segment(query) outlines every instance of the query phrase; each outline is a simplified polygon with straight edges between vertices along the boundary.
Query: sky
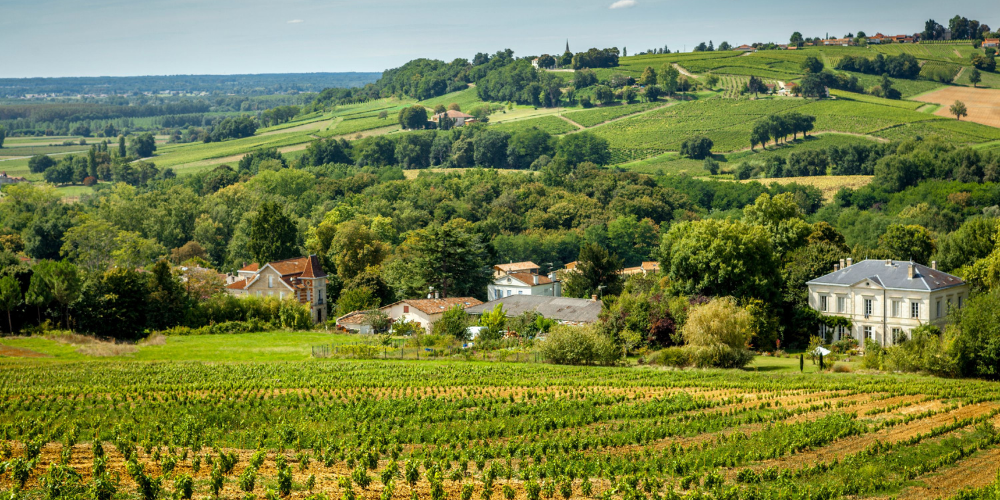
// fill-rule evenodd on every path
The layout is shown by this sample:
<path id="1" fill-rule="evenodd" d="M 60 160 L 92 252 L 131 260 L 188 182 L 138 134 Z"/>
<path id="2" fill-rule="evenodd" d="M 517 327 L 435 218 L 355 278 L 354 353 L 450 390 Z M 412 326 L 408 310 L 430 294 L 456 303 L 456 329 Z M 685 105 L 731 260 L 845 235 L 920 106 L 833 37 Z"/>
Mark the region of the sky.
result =
<path id="1" fill-rule="evenodd" d="M 993 0 L 922 0 L 767 2 L 739 0 L 493 0 L 1 0 L 0 5 L 0 77 L 106 76 L 381 71 L 420 57 L 449 60 L 510 48 L 518 56 L 561 53 L 568 38 L 571 50 L 582 51 L 592 47 L 626 47 L 630 54 L 666 45 L 672 50 L 690 50 L 701 41 L 728 42 L 735 45 L 757 41 L 786 42 L 794 30 L 806 36 L 842 35 L 862 30 L 868 33 L 909 34 L 921 31 L 928 17 L 942 24 L 957 14 L 1000 28 L 1000 11 Z"/>

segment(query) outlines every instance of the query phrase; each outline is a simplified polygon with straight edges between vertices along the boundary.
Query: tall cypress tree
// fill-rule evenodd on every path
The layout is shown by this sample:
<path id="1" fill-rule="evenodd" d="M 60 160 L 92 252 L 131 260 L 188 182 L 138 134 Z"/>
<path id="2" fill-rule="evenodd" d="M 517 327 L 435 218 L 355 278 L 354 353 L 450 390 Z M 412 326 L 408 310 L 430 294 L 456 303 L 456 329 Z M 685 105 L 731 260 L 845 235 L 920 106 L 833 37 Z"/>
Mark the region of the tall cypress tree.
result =
<path id="1" fill-rule="evenodd" d="M 119 137 L 118 154 L 120 155 L 118 156 L 123 158 L 127 156 L 126 153 L 126 145 L 124 135 L 119 136 Z"/>

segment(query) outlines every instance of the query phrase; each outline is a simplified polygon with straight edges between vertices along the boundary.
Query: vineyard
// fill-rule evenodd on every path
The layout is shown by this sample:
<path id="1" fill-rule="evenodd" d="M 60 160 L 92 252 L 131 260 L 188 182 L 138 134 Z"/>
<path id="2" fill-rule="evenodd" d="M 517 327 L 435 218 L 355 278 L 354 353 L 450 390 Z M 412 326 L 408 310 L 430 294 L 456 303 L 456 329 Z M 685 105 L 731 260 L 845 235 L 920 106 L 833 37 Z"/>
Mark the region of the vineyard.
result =
<path id="1" fill-rule="evenodd" d="M 994 383 L 880 375 L 822 374 L 791 375 L 733 371 L 667 371 L 645 368 L 562 367 L 546 365 L 372 361 L 330 361 L 241 364 L 110 362 L 54 363 L 21 359 L 0 365 L 0 489 L 12 491 L 12 497 L 163 498 L 380 498 L 529 499 L 752 498 L 933 497 L 954 495 L 961 486 L 984 488 L 995 479 L 1000 448 L 1000 395 Z"/>

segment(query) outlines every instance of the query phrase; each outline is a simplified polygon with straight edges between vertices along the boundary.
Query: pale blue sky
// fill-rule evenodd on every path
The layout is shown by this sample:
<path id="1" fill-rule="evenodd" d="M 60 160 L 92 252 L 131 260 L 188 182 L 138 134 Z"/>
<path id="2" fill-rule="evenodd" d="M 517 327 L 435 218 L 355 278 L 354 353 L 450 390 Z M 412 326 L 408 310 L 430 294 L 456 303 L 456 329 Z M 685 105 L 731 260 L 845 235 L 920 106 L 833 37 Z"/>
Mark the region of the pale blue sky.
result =
<path id="1" fill-rule="evenodd" d="M 776 2 L 733 0 L 619 0 L 620 8 L 610 8 L 615 0 L 380 0 L 358 1 L 320 0 L 89 0 L 1 0 L 0 5 L 0 77 L 266 73 L 299 72 L 382 71 L 421 56 L 446 60 L 510 48 L 519 56 L 561 52 L 567 37 L 574 51 L 610 46 L 627 47 L 630 53 L 667 44 L 672 49 L 690 48 L 701 41 L 740 43 L 756 41 L 784 41 L 797 29 L 807 36 L 839 35 L 860 30 L 890 34 L 919 32 L 929 17 L 943 24 L 956 13 L 985 22 L 995 29 L 1000 28 L 1000 10 L 992 0 L 835 1 Z"/>

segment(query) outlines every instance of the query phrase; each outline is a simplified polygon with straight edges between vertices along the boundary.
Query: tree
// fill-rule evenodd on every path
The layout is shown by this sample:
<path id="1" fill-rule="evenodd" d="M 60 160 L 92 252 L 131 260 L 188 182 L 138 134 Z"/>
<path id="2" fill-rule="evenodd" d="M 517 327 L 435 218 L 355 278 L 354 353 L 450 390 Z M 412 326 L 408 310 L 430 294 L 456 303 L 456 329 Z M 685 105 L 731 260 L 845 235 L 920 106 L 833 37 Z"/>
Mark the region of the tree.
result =
<path id="1" fill-rule="evenodd" d="M 3 146 L 4 141 L 6 137 L 6 131 L 5 127 L 1 126 L 0 127 L 0 148 L 4 147 Z"/>
<path id="2" fill-rule="evenodd" d="M 763 226 L 748 224 L 742 221 L 709 220 L 682 222 L 674 225 L 664 237 L 661 246 L 661 270 L 669 276 L 676 290 L 684 294 L 714 296 L 732 295 L 738 298 L 753 297 L 770 302 L 777 297 L 780 283 L 779 263 L 770 235 Z"/>
<path id="3" fill-rule="evenodd" d="M 717 175 L 719 170 L 719 163 L 713 158 L 709 156 L 704 159 L 703 165 L 706 171 L 711 175 Z"/>
<path id="4" fill-rule="evenodd" d="M 39 273 L 37 268 L 38 264 L 36 264 L 36 269 L 33 269 L 28 288 L 24 298 L 26 304 L 35 306 L 38 318 L 38 322 L 41 323 L 41 309 L 49 305 L 54 299 L 53 295 L 46 282 L 42 273 Z M 50 261 L 41 261 L 45 263 Z"/>
<path id="5" fill-rule="evenodd" d="M 115 242 L 118 232 L 111 224 L 104 220 L 92 217 L 86 217 L 75 225 L 66 230 L 63 236 L 63 244 L 60 250 L 62 256 L 70 259 L 79 265 L 91 271 L 97 271 L 105 269 L 110 265 L 112 258 L 112 253 L 115 249 Z"/>
<path id="6" fill-rule="evenodd" d="M 40 154 L 31 157 L 28 162 L 29 171 L 32 173 L 43 173 L 51 167 L 56 165 L 56 162 L 51 156 Z"/>
<path id="7" fill-rule="evenodd" d="M 147 325 L 154 330 L 162 330 L 178 324 L 182 321 L 188 305 L 188 296 L 180 280 L 174 276 L 168 263 L 164 260 L 160 260 L 152 267 L 149 277 L 149 289 L 147 307 Z"/>
<path id="8" fill-rule="evenodd" d="M 434 322 L 433 327 L 433 335 L 439 335 L 455 338 L 462 341 L 468 340 L 467 335 L 467 329 L 470 323 L 469 316 L 461 305 L 456 305 L 448 309 L 442 314 L 441 318 Z"/>
<path id="9" fill-rule="evenodd" d="M 156 148 L 154 135 L 148 132 L 131 137 L 131 150 L 136 157 L 143 158 L 151 157 Z"/>
<path id="10" fill-rule="evenodd" d="M 978 68 L 974 68 L 970 71 L 969 80 L 976 88 L 981 81 L 981 74 Z"/>
<path id="11" fill-rule="evenodd" d="M 826 95 L 826 86 L 820 74 L 812 73 L 806 75 L 802 78 L 800 87 L 803 97 L 812 97 L 821 98 Z"/>
<path id="12" fill-rule="evenodd" d="M 257 210 L 250 218 L 249 239 L 247 249 L 252 257 L 262 266 L 269 262 L 291 258 L 299 254 L 297 243 L 297 229 L 293 220 L 285 214 L 280 205 L 271 201 L 266 201 L 259 206 Z"/>
<path id="13" fill-rule="evenodd" d="M 711 150 L 714 144 L 712 140 L 705 136 L 696 136 L 684 140 L 681 145 L 680 150 L 680 154 L 693 159 L 701 160 L 711 155 Z"/>
<path id="14" fill-rule="evenodd" d="M 919 263 L 926 264 L 935 250 L 936 244 L 929 231 L 924 227 L 917 225 L 909 225 L 893 224 L 888 227 L 886 231 L 879 239 L 879 246 L 892 254 L 896 260 L 911 260 Z"/>
<path id="15" fill-rule="evenodd" d="M 415 130 L 425 128 L 427 123 L 427 113 L 425 107 L 418 105 L 414 105 L 400 110 L 398 117 L 399 123 L 403 129 Z"/>
<path id="16" fill-rule="evenodd" d="M 718 47 L 717 50 L 720 51 L 728 51 L 732 50 L 732 46 L 727 41 L 723 41 Z"/>
<path id="17" fill-rule="evenodd" d="M 577 133 L 564 135 L 555 146 L 556 158 L 564 161 L 571 166 L 575 166 L 588 161 L 597 165 L 604 165 L 610 162 L 610 153 L 609 144 L 607 140 L 592 133 L 584 131 Z"/>
<path id="18" fill-rule="evenodd" d="M 335 267 L 337 274 L 345 281 L 363 273 L 368 267 L 378 267 L 389 254 L 390 250 L 389 246 L 380 240 L 369 228 L 359 221 L 351 220 L 339 224 L 336 229 L 336 233 L 330 242 L 328 257 Z"/>
<path id="19" fill-rule="evenodd" d="M 672 96 L 678 89 L 680 73 L 679 70 L 669 63 L 665 63 L 661 68 L 658 79 L 659 82 L 668 96 Z"/>
<path id="20" fill-rule="evenodd" d="M 413 233 L 404 244 L 412 250 L 414 256 L 412 260 L 415 270 L 426 285 L 431 286 L 444 297 L 461 297 L 465 296 L 484 297 L 487 286 L 492 279 L 492 273 L 487 262 L 486 246 L 479 235 L 473 232 L 471 223 L 463 219 L 454 219 L 443 224 L 435 223 Z"/>
<path id="21" fill-rule="evenodd" d="M 963 102 L 956 100 L 954 104 L 950 106 L 949 110 L 951 114 L 955 115 L 958 120 L 962 120 L 960 119 L 968 114 L 966 106 Z"/>
<path id="22" fill-rule="evenodd" d="M 714 88 L 719 81 L 719 77 L 711 73 L 709 73 L 706 78 L 705 82 L 706 86 L 710 89 Z"/>
<path id="23" fill-rule="evenodd" d="M 790 37 L 790 44 L 799 46 L 798 45 L 804 42 L 804 40 L 803 36 L 800 32 L 796 31 Z"/>
<path id="24" fill-rule="evenodd" d="M 818 74 L 822 72 L 824 68 L 824 63 L 815 56 L 808 56 L 802 61 L 801 66 L 802 70 L 806 73 Z"/>
<path id="25" fill-rule="evenodd" d="M 126 144 L 126 140 L 124 135 L 120 135 L 118 139 L 118 154 L 119 158 L 126 158 L 127 156 Z"/>
<path id="26" fill-rule="evenodd" d="M 622 98 L 627 104 L 631 104 L 635 102 L 637 94 L 635 90 L 631 87 L 625 87 L 622 91 Z"/>
<path id="27" fill-rule="evenodd" d="M 538 68 L 549 69 L 556 65 L 556 61 L 554 57 L 548 54 L 544 54 L 538 58 Z"/>
<path id="28" fill-rule="evenodd" d="M 654 85 L 649 85 L 644 90 L 644 94 L 647 100 L 651 102 L 658 100 L 660 96 L 665 95 L 661 87 Z"/>
<path id="29" fill-rule="evenodd" d="M 614 93 L 610 87 L 603 85 L 598 85 L 594 90 L 593 94 L 595 99 L 603 105 L 607 105 L 615 102 L 615 98 Z"/>
<path id="30" fill-rule="evenodd" d="M 753 360 L 753 353 L 749 351 L 748 347 L 752 331 L 752 318 L 750 313 L 738 305 L 734 297 L 719 297 L 690 311 L 687 320 L 681 330 L 685 343 L 691 348 L 695 362 L 699 367 L 739 368 Z"/>
<path id="31" fill-rule="evenodd" d="M 747 91 L 754 94 L 756 97 L 761 92 L 766 92 L 766 86 L 760 78 L 751 75 L 748 82 L 747 87 Z"/>
<path id="32" fill-rule="evenodd" d="M 637 82 L 641 85 L 657 85 L 657 75 L 655 70 L 651 67 L 647 66 L 644 70 L 641 76 Z"/>
<path id="33" fill-rule="evenodd" d="M 33 272 L 40 274 L 45 284 L 46 289 L 50 292 L 53 299 L 60 304 L 63 310 L 65 328 L 69 329 L 68 311 L 69 305 L 75 302 L 80 296 L 82 284 L 81 276 L 76 266 L 65 260 L 62 261 L 42 261 L 34 267 Z"/>
<path id="34" fill-rule="evenodd" d="M 623 266 L 619 257 L 600 245 L 592 243 L 586 243 L 580 250 L 576 270 L 567 275 L 564 292 L 569 296 L 586 298 L 595 295 L 618 295 L 621 291 L 622 279 L 619 273 Z"/>
<path id="35" fill-rule="evenodd" d="M 507 321 L 506 314 L 501 303 L 497 303 L 492 311 L 484 311 L 479 320 L 479 325 L 485 327 L 486 331 L 480 334 L 478 340 L 485 342 L 492 341 L 502 340 Z"/>
<path id="36" fill-rule="evenodd" d="M 507 168 L 507 154 L 509 143 L 510 133 L 499 130 L 488 129 L 476 135 L 473 140 L 474 152 L 473 156 L 476 165 L 488 168 Z"/>
<path id="37" fill-rule="evenodd" d="M 13 328 L 11 316 L 11 311 L 21 305 L 23 301 L 22 295 L 18 281 L 14 276 L 8 274 L 0 278 L 0 308 L 7 312 L 9 329 L 9 333 L 13 333 Z"/>

